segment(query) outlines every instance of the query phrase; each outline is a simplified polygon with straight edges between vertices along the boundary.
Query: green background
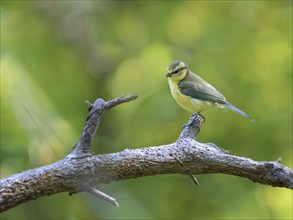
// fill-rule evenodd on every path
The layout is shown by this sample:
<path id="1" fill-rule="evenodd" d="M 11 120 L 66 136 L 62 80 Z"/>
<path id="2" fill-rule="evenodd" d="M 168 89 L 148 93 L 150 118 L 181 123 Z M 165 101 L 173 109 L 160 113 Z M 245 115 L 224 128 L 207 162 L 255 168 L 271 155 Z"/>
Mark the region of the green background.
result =
<path id="1" fill-rule="evenodd" d="M 170 143 L 176 140 L 183 126 L 192 114 L 180 108 L 172 98 L 165 75 L 167 66 L 174 60 L 181 60 L 189 64 L 190 68 L 222 92 L 229 101 L 255 118 L 255 124 L 233 112 L 214 110 L 203 113 L 207 120 L 198 136 L 200 142 L 212 142 L 236 155 L 248 157 L 261 161 L 273 161 L 282 156 L 282 164 L 292 167 L 292 1 L 1 1 L 1 178 L 32 168 L 48 164 L 61 159 L 70 152 L 72 147 L 80 137 L 88 112 L 85 100 L 93 101 L 99 97 L 109 100 L 125 94 L 136 93 L 140 96 L 136 101 L 116 107 L 104 115 L 91 149 L 94 153 L 99 154 Z M 66 192 L 29 202 L 1 214 L 1 219 L 183 219 L 292 219 L 292 190 L 261 185 L 239 177 L 216 174 L 198 175 L 202 188 L 196 189 L 188 177 L 180 175 L 162 175 L 98 185 L 97 188 L 115 197 L 120 202 L 120 209 L 83 192 L 70 198 Z"/>

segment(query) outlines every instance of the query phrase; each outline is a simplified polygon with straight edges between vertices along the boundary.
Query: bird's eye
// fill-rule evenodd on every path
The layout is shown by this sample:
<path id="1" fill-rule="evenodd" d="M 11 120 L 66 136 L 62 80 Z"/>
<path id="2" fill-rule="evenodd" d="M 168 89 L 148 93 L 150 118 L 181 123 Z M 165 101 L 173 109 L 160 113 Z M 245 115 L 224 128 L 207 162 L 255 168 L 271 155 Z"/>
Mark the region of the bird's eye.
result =
<path id="1" fill-rule="evenodd" d="M 173 72 L 177 74 L 179 71 L 177 70 Z"/>

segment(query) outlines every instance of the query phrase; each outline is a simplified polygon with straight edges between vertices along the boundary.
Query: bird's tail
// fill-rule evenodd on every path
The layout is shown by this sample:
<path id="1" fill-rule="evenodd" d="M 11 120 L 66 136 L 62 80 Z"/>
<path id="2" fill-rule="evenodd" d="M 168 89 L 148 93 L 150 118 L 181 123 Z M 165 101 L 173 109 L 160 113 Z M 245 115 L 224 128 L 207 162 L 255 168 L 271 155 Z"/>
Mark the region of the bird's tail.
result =
<path id="1" fill-rule="evenodd" d="M 227 108 L 236 113 L 245 117 L 249 119 L 253 122 L 256 121 L 246 113 L 239 109 L 233 105 L 229 103 L 224 103 L 223 105 Z"/>

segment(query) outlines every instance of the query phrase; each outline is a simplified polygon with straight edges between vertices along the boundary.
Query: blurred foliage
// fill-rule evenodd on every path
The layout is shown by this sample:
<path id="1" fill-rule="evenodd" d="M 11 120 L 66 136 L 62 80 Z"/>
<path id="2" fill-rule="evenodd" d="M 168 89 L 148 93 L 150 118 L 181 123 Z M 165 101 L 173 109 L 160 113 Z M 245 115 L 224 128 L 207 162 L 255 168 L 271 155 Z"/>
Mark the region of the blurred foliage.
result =
<path id="1" fill-rule="evenodd" d="M 56 1 L 1 1 L 1 178 L 32 168 L 57 161 L 69 153 L 81 134 L 87 115 L 85 100 L 93 101 L 99 97 L 108 100 L 129 93 L 137 93 L 140 97 L 136 101 L 116 107 L 105 114 L 92 147 L 94 153 L 106 153 L 120 151 L 126 148 L 135 148 L 169 143 L 174 141 L 191 115 L 177 105 L 171 96 L 165 76 L 167 67 L 173 59 L 187 62 L 191 68 L 222 92 L 228 100 L 257 119 L 254 123 L 231 112 L 211 111 L 204 114 L 207 119 L 198 138 L 203 142 L 213 142 L 226 149 L 232 154 L 250 157 L 256 160 L 275 160 L 279 157 L 283 158 L 282 163 L 292 168 L 292 1 Z M 107 203 L 84 193 L 71 197 L 64 193 L 29 202 L 2 214 L 1 219 L 196 219 L 292 219 L 292 190 L 259 185 L 238 177 L 212 174 L 197 176 L 203 188 L 197 190 L 188 178 L 180 175 L 165 175 L 111 183 L 107 185 L 99 185 L 98 188 L 117 198 L 121 206 L 118 210 Z"/>

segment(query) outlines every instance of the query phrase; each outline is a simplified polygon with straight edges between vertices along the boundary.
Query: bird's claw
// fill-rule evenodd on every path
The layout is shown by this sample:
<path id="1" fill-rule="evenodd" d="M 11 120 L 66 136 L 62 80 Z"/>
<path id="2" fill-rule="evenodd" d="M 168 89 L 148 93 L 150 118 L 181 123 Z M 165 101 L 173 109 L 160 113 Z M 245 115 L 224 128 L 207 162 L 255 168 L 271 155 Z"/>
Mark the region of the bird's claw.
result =
<path id="1" fill-rule="evenodd" d="M 192 125 L 196 119 L 197 117 L 201 117 L 205 122 L 205 117 L 199 113 L 194 113 L 190 119 L 187 124 L 186 124 L 181 128 L 185 129 L 184 128 Z"/>

